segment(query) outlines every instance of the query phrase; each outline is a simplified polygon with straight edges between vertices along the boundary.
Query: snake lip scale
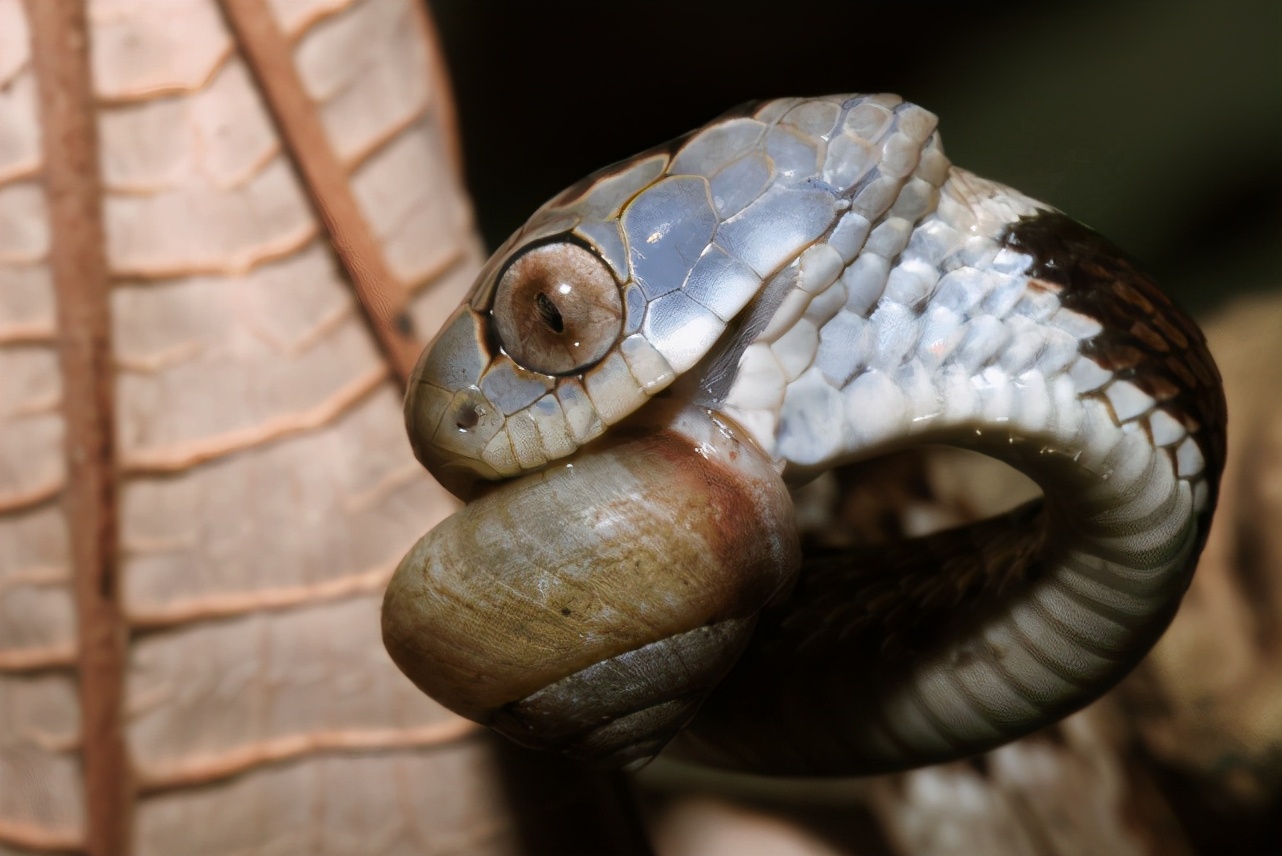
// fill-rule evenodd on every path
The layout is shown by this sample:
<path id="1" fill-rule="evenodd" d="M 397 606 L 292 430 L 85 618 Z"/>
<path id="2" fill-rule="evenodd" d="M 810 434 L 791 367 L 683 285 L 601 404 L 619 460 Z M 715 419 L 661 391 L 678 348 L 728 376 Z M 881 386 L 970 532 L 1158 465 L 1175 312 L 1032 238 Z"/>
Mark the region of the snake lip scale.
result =
<path id="1" fill-rule="evenodd" d="M 1049 206 L 954 166 L 945 158 L 932 113 L 892 95 L 842 95 L 751 103 L 678 140 L 593 174 L 541 207 L 487 262 L 469 295 L 420 358 L 405 400 L 406 425 L 417 457 L 468 505 L 423 537 L 398 568 L 384 598 L 383 639 L 396 664 L 422 689 L 447 706 L 526 744 L 614 766 L 636 767 L 664 749 L 705 764 L 774 775 L 845 775 L 893 770 L 973 755 L 1046 725 L 1091 701 L 1127 674 L 1165 629 L 1186 589 L 1209 527 L 1225 453 L 1225 405 L 1217 371 L 1199 329 L 1115 246 Z M 817 550 L 799 539 L 792 492 L 830 470 L 923 443 L 981 451 L 1022 471 L 1041 487 L 1042 499 L 985 521 L 884 546 Z"/>

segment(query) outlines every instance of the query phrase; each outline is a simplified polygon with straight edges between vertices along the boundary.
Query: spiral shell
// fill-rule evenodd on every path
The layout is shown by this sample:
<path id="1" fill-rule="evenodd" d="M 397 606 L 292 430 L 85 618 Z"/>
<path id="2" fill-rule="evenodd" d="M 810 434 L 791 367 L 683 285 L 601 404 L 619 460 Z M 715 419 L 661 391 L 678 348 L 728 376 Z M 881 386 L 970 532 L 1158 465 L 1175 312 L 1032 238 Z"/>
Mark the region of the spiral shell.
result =
<path id="1" fill-rule="evenodd" d="M 731 427 L 695 410 L 679 414 L 662 426 L 626 429 L 618 439 L 555 467 L 504 484 L 472 502 L 426 535 L 402 561 L 386 593 L 383 612 L 384 641 L 395 662 L 420 688 L 459 714 L 490 725 L 519 742 L 619 765 L 651 758 L 693 716 L 707 691 L 730 669 L 749 639 L 760 609 L 788 587 L 800 561 L 790 496 L 772 466 L 752 444 L 738 441 Z"/>

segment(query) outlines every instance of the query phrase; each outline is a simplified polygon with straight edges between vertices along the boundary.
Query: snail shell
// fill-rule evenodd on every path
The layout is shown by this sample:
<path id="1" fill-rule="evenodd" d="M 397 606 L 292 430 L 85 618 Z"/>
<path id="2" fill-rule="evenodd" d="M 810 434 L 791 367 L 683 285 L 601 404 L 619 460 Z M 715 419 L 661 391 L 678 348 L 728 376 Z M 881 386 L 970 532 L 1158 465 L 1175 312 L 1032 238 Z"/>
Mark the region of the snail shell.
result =
<path id="1" fill-rule="evenodd" d="M 772 465 L 751 443 L 740 442 L 731 426 L 695 409 L 676 413 L 660 427 L 639 424 L 622 428 L 614 441 L 557 466 L 505 484 L 475 500 L 422 538 L 399 565 L 383 602 L 383 636 L 393 660 L 425 692 L 458 713 L 491 726 L 520 743 L 618 765 L 648 761 L 693 716 L 705 695 L 733 665 L 748 641 L 761 608 L 786 590 L 798 567 L 799 553 L 791 498 Z"/>

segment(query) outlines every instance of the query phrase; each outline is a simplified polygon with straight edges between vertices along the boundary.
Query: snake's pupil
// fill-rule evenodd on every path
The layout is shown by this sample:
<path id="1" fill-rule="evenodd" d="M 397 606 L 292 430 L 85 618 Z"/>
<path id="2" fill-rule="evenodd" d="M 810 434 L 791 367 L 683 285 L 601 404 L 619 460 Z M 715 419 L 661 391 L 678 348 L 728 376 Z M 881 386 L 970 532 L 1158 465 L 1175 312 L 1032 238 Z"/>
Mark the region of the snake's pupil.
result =
<path id="1" fill-rule="evenodd" d="M 564 330 L 564 320 L 557 306 L 544 293 L 539 293 L 535 299 L 536 307 L 542 321 L 556 334 L 561 334 Z"/>

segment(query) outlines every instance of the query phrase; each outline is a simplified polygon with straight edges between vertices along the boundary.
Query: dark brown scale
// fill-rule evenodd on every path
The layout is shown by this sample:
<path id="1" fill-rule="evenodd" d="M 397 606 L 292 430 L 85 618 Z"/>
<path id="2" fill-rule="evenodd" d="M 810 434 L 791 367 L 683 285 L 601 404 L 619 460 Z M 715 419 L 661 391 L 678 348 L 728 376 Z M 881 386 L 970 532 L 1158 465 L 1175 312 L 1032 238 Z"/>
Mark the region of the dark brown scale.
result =
<path id="1" fill-rule="evenodd" d="M 712 693 L 687 731 L 677 738 L 681 752 L 721 766 L 782 775 L 847 775 L 851 772 L 841 735 L 849 723 L 875 723 L 878 693 L 901 672 L 951 639 L 971 635 L 993 600 L 1043 572 L 1045 559 L 1056 549 L 1039 500 L 971 526 L 886 544 L 830 549 L 806 549 L 797 584 L 784 608 L 764 614 L 748 649 L 723 683 Z M 859 757 L 858 773 L 885 772 L 908 766 L 898 759 Z M 917 756 L 917 764 L 953 759 L 946 752 L 936 757 Z M 776 723 L 765 744 L 757 723 Z M 803 727 L 779 725 L 799 716 L 806 718 Z M 959 665 L 970 656 L 965 650 L 956 653 Z"/>
<path id="2" fill-rule="evenodd" d="M 805 550 L 805 568 L 793 597 L 793 609 L 780 619 L 784 627 L 774 635 L 799 650 L 806 650 L 812 641 L 837 633 L 848 638 L 865 637 L 855 646 L 895 661 L 932 648 L 957 627 L 958 619 L 1008 588 L 1041 572 L 1035 557 L 1043 546 L 1042 537 L 1030 539 L 1028 533 L 1043 528 L 1040 499 L 967 528 L 954 529 L 933 535 L 868 546 Z"/>
<path id="3" fill-rule="evenodd" d="M 1156 352 L 1166 352 L 1170 350 L 1171 344 L 1168 340 L 1143 321 L 1137 321 L 1131 328 L 1131 333 Z"/>
<path id="4" fill-rule="evenodd" d="M 1218 373 L 1201 331 L 1120 249 L 1095 232 L 1059 212 L 1044 212 L 1018 220 L 1005 234 L 1006 245 L 1035 258 L 1030 276 L 1062 287 L 1060 298 L 1065 307 L 1101 322 L 1102 333 L 1083 343 L 1080 351 L 1123 380 L 1129 380 L 1182 421 L 1197 442 L 1204 457 L 1211 501 L 1203 516 L 1211 514 L 1225 457 L 1226 408 Z"/>

